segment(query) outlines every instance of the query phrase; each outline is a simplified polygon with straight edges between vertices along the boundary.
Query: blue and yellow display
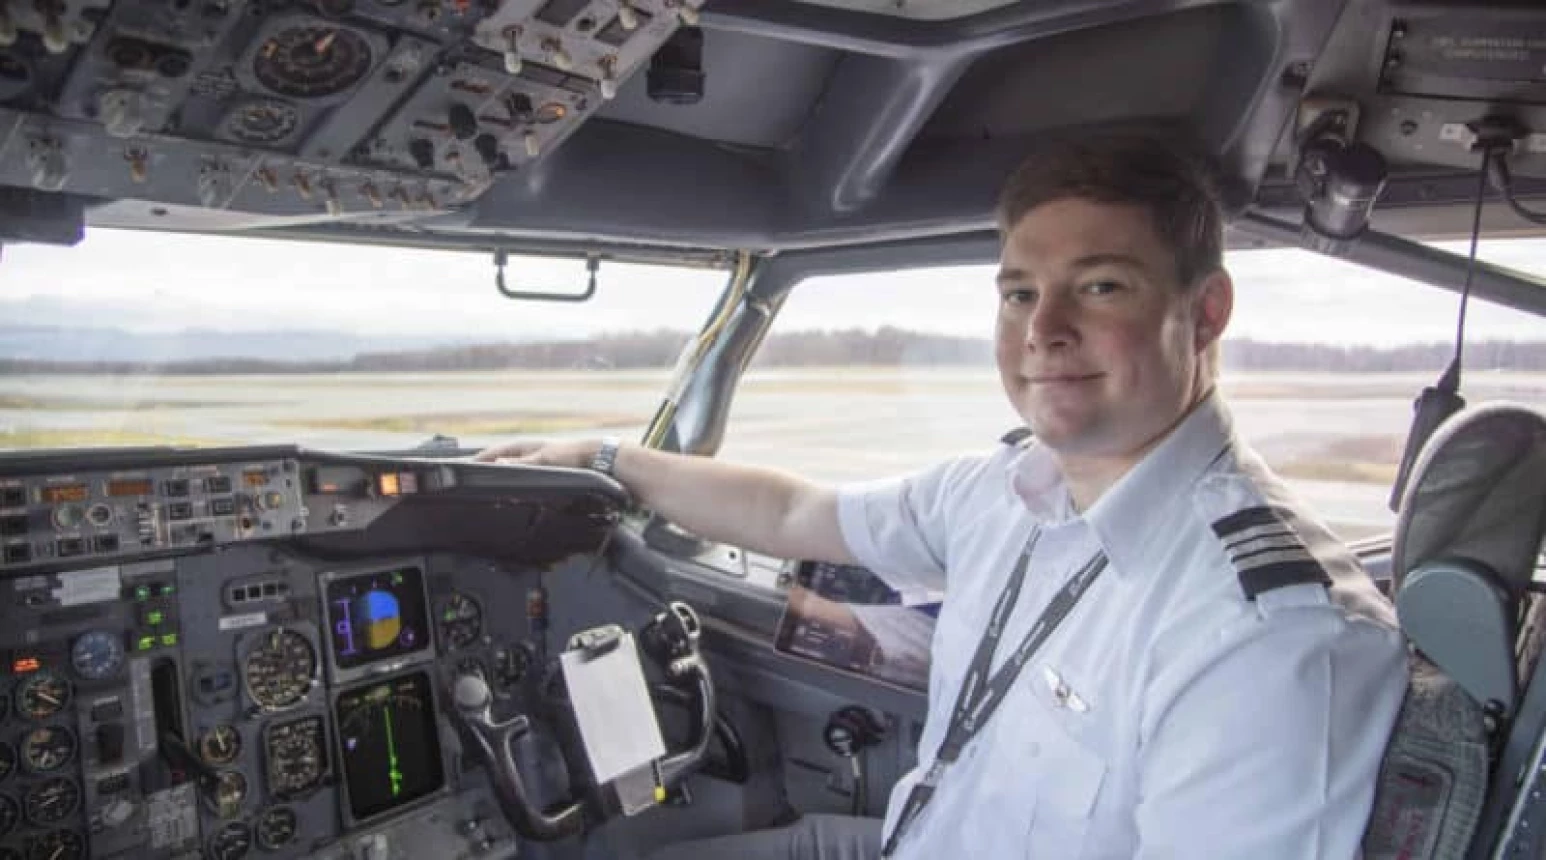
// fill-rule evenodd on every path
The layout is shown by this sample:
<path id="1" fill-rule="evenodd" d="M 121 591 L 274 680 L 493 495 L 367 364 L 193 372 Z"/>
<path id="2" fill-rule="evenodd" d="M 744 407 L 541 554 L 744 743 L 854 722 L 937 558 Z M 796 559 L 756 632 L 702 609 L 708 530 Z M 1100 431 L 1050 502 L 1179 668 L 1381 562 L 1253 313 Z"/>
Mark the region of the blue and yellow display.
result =
<path id="1" fill-rule="evenodd" d="M 427 615 L 422 573 L 416 566 L 405 569 L 365 574 L 333 580 L 326 585 L 328 624 L 335 663 L 341 669 L 352 668 L 375 661 L 420 651 L 429 645 Z"/>

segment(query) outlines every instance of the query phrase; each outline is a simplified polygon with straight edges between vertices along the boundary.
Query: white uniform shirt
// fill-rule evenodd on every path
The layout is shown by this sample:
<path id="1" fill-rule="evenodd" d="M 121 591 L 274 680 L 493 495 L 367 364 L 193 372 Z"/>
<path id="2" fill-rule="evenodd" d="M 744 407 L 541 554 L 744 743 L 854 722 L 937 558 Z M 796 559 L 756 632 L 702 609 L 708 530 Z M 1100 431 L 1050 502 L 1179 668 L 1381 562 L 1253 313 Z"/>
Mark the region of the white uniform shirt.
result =
<path id="1" fill-rule="evenodd" d="M 994 655 L 994 672 L 1067 579 L 1101 550 L 1111 563 L 1026 667 L 996 712 L 942 776 L 934 798 L 907 830 L 893 856 L 899 860 L 931 858 L 1347 858 L 1356 856 L 1372 800 L 1378 766 L 1407 684 L 1404 651 L 1391 609 L 1353 558 L 1232 433 L 1228 411 L 1212 397 L 1080 517 L 1048 451 L 1004 446 L 991 455 L 958 459 L 910 478 L 844 488 L 839 503 L 842 532 L 855 557 L 897 587 L 943 587 L 946 595 L 934 636 L 927 719 L 918 750 L 919 766 L 898 782 L 890 798 L 884 833 L 890 834 L 911 788 L 929 768 L 948 727 L 952 708 L 990 613 L 1035 525 L 1041 531 L 1021 593 Z M 1249 534 L 1218 536 L 1213 525 L 1247 508 L 1276 510 L 1298 536 L 1299 563 L 1321 566 L 1333 585 L 1293 584 L 1247 599 L 1238 571 L 1276 556 L 1269 537 L 1265 555 L 1250 556 Z"/>

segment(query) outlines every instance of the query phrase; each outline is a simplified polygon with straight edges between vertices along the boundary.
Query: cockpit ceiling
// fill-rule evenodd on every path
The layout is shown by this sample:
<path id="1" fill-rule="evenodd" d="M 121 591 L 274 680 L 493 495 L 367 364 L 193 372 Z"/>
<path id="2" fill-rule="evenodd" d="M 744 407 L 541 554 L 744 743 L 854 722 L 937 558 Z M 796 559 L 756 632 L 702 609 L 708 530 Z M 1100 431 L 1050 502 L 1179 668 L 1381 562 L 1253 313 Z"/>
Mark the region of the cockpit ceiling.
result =
<path id="1" fill-rule="evenodd" d="M 1539 132 L 1509 165 L 1524 182 L 1546 176 L 1545 8 L 1532 2 L 1436 3 L 1261 0 L 1175 4 L 1161 0 L 708 0 L 177 0 L 89 0 L 43 14 L 40 5 L 1 0 L 18 37 L 0 48 L 0 241 L 27 233 L 69 236 L 72 222 L 218 231 L 335 226 L 408 240 L 594 242 L 667 248 L 779 250 L 913 239 L 990 230 L 996 189 L 1037 136 L 1115 123 L 1157 125 L 1203 146 L 1223 169 L 1232 210 L 1256 204 L 1282 214 L 1296 207 L 1288 166 L 1304 103 L 1358 105 L 1356 137 L 1385 153 L 1393 167 L 1391 206 L 1454 204 L 1465 199 L 1474 158 L 1453 136 L 1462 123 L 1501 109 Z M 1443 45 L 1499 44 L 1519 40 L 1512 53 L 1447 56 Z"/>
<path id="2" fill-rule="evenodd" d="M 925 21 L 942 21 L 968 17 L 977 14 L 1013 5 L 1016 0 L 799 0 L 808 4 L 864 13 Z"/>

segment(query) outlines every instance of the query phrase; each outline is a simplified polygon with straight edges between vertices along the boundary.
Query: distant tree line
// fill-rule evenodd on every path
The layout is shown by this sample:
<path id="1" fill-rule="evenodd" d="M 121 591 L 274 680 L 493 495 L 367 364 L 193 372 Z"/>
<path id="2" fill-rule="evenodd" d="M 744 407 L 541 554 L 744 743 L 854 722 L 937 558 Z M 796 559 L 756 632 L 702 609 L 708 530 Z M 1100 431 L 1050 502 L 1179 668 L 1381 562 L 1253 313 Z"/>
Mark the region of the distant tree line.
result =
<path id="1" fill-rule="evenodd" d="M 1223 347 L 1224 367 L 1237 370 L 1294 370 L 1366 373 L 1432 370 L 1438 371 L 1447 365 L 1453 353 L 1454 343 L 1410 344 L 1383 348 L 1360 346 L 1256 342 L 1251 340 L 1225 341 Z M 1466 368 L 1546 371 L 1546 342 L 1484 341 L 1466 344 L 1464 359 Z"/>
<path id="2" fill-rule="evenodd" d="M 476 344 L 415 351 L 361 353 L 348 360 L 291 362 L 248 358 L 217 358 L 162 362 L 0 360 L 0 373 L 190 374 L 199 375 L 532 369 L 666 369 L 673 365 L 690 335 L 681 331 L 659 330 L 602 335 L 591 339 Z M 857 329 L 776 333 L 769 336 L 758 351 L 753 367 L 896 366 L 992 366 L 992 343 L 987 339 L 936 335 L 885 327 L 872 331 Z M 1447 364 L 1452 346 L 1444 342 L 1384 347 L 1260 342 L 1244 339 L 1224 343 L 1225 367 L 1237 370 L 1290 370 L 1346 372 L 1434 371 Z M 1467 345 L 1466 367 L 1546 371 L 1546 342 L 1485 341 Z"/>

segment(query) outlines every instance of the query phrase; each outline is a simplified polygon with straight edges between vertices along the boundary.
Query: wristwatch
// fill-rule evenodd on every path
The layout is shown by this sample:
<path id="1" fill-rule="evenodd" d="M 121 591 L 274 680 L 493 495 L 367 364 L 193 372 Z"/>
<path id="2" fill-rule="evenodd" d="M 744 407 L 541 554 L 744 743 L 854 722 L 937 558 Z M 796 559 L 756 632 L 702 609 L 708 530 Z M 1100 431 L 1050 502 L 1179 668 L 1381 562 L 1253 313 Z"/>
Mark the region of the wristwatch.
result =
<path id="1" fill-rule="evenodd" d="M 620 440 L 616 437 L 606 437 L 601 440 L 600 445 L 589 464 L 590 469 L 611 477 L 615 477 L 615 466 L 620 444 Z"/>

